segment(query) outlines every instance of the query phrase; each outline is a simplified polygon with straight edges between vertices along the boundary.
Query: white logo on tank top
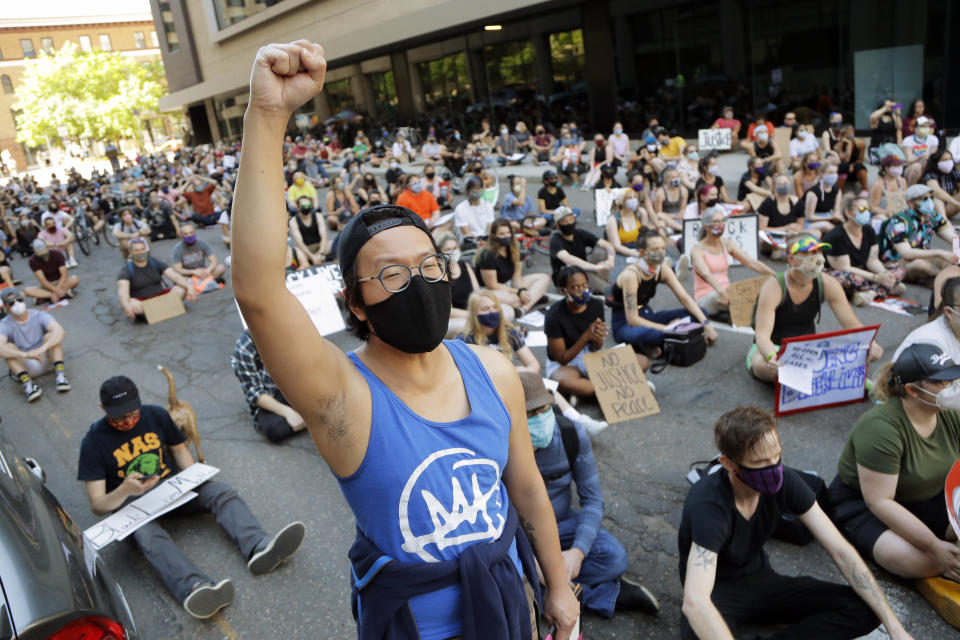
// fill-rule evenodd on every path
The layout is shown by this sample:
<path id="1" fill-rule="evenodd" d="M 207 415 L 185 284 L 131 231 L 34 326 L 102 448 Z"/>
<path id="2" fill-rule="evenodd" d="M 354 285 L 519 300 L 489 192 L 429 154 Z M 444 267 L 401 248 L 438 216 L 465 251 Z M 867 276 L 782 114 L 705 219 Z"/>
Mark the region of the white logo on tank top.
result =
<path id="1" fill-rule="evenodd" d="M 452 448 L 434 452 L 421 462 L 412 473 L 405 485 L 399 503 L 399 523 L 403 539 L 402 549 L 428 562 L 436 562 L 441 560 L 424 548 L 433 543 L 438 551 L 465 543 L 499 539 L 505 524 L 504 514 L 496 512 L 502 507 L 500 496 L 500 467 L 491 459 L 477 457 L 474 451 L 464 448 Z M 451 490 L 449 509 L 443 502 L 443 496 L 439 498 L 426 488 L 415 491 L 417 483 L 430 466 L 435 464 L 448 467 L 442 472 L 450 478 Z M 409 519 L 411 496 L 417 509 L 423 508 L 429 514 L 433 530 L 417 536 L 412 530 Z M 466 523 L 474 525 L 474 531 L 455 535 L 456 530 Z M 449 456 L 471 456 L 467 459 L 460 457 L 450 465 Z M 416 500 L 419 495 L 423 503 Z M 467 492 L 472 496 L 468 501 Z"/>

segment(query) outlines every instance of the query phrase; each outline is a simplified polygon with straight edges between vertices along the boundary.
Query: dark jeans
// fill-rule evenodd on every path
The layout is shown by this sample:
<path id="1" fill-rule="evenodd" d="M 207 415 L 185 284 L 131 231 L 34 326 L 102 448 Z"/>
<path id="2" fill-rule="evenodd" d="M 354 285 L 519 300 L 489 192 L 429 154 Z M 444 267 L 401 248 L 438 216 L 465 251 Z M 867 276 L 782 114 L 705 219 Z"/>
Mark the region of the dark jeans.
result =
<path id="1" fill-rule="evenodd" d="M 201 225 L 208 226 L 217 224 L 218 216 L 217 214 L 202 215 L 195 212 L 190 215 L 190 220 L 196 223 Z"/>
<path id="2" fill-rule="evenodd" d="M 736 581 L 717 582 L 710 598 L 734 634 L 743 622 L 789 626 L 769 636 L 765 640 L 847 640 L 866 635 L 879 625 L 879 621 L 873 612 L 849 586 L 819 580 L 806 576 L 794 577 L 782 576 L 769 569 L 760 574 Z M 681 636 L 683 640 L 697 640 L 685 616 L 681 622 Z"/>
<path id="3" fill-rule="evenodd" d="M 159 521 L 172 516 L 186 516 L 207 513 L 213 514 L 220 525 L 234 541 L 245 559 L 249 558 L 258 544 L 267 536 L 245 502 L 230 486 L 222 482 L 208 481 L 193 490 L 199 495 L 182 506 L 144 525 L 135 531 L 133 536 L 139 548 L 165 585 L 178 602 L 183 602 L 197 583 L 211 583 L 216 582 L 200 570 L 183 553 L 161 525 Z"/>
<path id="4" fill-rule="evenodd" d="M 254 417 L 254 427 L 272 442 L 277 442 L 293 436 L 296 432 L 292 429 L 284 417 L 261 408 L 257 408 Z M 289 404 L 278 390 L 274 395 L 274 398 L 285 405 L 289 406 Z"/>
<path id="5" fill-rule="evenodd" d="M 601 526 L 591 548 L 583 561 L 579 574 L 574 580 L 583 587 L 582 603 L 585 608 L 608 619 L 613 617 L 617 598 L 620 590 L 620 578 L 626 571 L 629 559 L 626 550 L 616 538 Z M 558 524 L 561 546 L 564 551 L 572 547 L 575 538 L 580 515 L 572 510 L 570 515 Z"/>

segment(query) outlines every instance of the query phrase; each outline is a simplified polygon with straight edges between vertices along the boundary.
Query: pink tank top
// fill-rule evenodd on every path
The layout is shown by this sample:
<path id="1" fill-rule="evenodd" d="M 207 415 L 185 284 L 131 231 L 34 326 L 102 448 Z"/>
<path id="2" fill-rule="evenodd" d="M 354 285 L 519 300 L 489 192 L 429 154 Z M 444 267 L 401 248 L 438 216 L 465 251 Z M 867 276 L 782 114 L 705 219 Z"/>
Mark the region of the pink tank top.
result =
<path id="1" fill-rule="evenodd" d="M 722 254 L 713 254 L 704 250 L 703 253 L 704 259 L 713 277 L 725 288 L 729 286 L 728 270 L 729 266 L 728 261 L 728 254 L 724 246 Z M 699 300 L 714 291 L 713 287 L 702 278 L 696 270 L 694 270 L 694 289 L 695 299 Z"/>

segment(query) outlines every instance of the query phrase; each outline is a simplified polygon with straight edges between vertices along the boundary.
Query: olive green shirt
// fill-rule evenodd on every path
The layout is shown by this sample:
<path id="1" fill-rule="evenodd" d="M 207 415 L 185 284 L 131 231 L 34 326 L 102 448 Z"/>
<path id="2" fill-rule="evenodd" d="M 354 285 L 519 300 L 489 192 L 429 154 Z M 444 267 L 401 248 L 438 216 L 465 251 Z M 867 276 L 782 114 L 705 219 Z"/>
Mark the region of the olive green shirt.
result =
<path id="1" fill-rule="evenodd" d="M 849 488 L 860 490 L 857 464 L 879 473 L 899 476 L 895 497 L 896 502 L 909 504 L 927 500 L 943 492 L 946 476 L 953 465 L 960 457 L 960 414 L 952 409 L 939 412 L 936 429 L 925 439 L 915 429 L 906 414 L 899 398 L 892 398 L 884 404 L 876 406 L 861 416 L 855 423 L 838 463 L 838 475 Z"/>

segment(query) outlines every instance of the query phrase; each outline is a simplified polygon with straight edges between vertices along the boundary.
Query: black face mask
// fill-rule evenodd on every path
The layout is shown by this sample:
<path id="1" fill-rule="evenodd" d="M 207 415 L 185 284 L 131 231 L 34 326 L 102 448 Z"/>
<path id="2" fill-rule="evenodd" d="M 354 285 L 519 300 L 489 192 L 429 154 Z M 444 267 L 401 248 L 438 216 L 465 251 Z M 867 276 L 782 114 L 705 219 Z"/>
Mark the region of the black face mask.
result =
<path id="1" fill-rule="evenodd" d="M 431 179 L 435 176 L 435 174 L 434 172 L 431 172 L 423 174 L 428 178 Z"/>
<path id="2" fill-rule="evenodd" d="M 513 238 L 509 236 L 504 237 L 496 237 L 496 241 L 499 246 L 504 247 L 510 247 L 513 242 Z"/>
<path id="3" fill-rule="evenodd" d="M 406 353 L 417 354 L 432 351 L 441 343 L 447 332 L 452 304 L 450 281 L 441 280 L 435 283 L 428 283 L 419 275 L 414 275 L 407 288 L 378 303 L 368 306 L 365 310 L 374 334 L 388 345 Z"/>
<path id="4" fill-rule="evenodd" d="M 576 227 L 576 222 L 568 224 L 558 224 L 557 228 L 562 235 L 573 235 Z"/>
<path id="5" fill-rule="evenodd" d="M 705 204 L 709 209 L 709 207 L 713 207 L 717 205 L 719 201 L 718 197 L 708 199 Z"/>

